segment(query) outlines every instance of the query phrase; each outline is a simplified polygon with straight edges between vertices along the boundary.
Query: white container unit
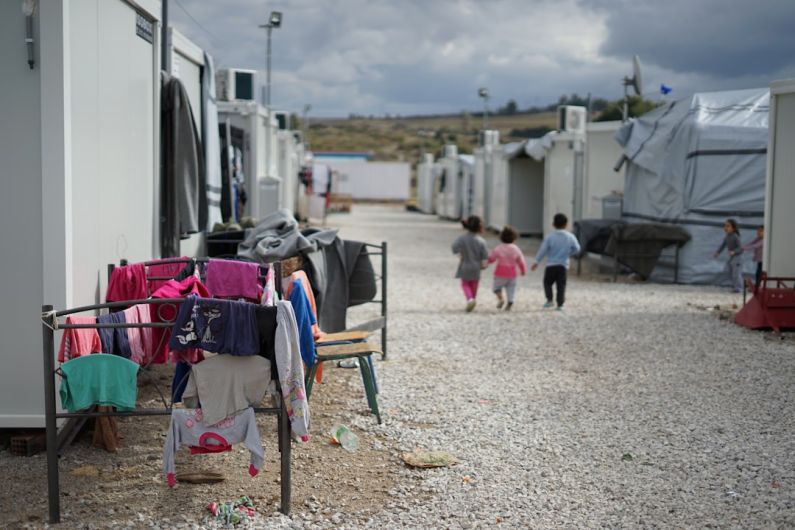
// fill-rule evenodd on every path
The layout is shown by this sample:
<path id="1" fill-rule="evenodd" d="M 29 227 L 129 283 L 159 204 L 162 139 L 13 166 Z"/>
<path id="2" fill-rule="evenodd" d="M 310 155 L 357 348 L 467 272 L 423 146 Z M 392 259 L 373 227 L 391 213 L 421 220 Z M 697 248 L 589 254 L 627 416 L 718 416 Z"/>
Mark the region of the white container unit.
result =
<path id="1" fill-rule="evenodd" d="M 278 175 L 281 179 L 282 183 L 282 207 L 288 209 L 292 212 L 297 212 L 298 206 L 298 175 L 304 155 L 303 143 L 299 142 L 294 131 L 288 130 L 278 130 Z"/>
<path id="2" fill-rule="evenodd" d="M 578 171 L 582 172 L 582 167 L 577 167 L 577 158 L 581 161 L 584 148 L 584 139 L 582 135 L 565 132 L 551 134 L 543 139 L 546 150 L 544 162 L 544 178 L 543 191 L 544 195 L 542 224 L 544 236 L 553 230 L 552 223 L 553 216 L 558 213 L 564 213 L 569 218 L 569 228 L 573 223 L 575 208 L 575 177 Z"/>
<path id="3" fill-rule="evenodd" d="M 795 194 L 795 119 L 795 79 L 773 82 L 770 89 L 770 114 L 768 151 L 766 181 L 764 253 L 763 258 L 763 268 L 770 277 L 795 278 L 795 246 L 791 230 L 795 223 L 795 209 L 792 205 Z"/>
<path id="4" fill-rule="evenodd" d="M 582 202 L 581 219 L 597 219 L 606 217 L 603 211 L 603 201 L 607 197 L 623 195 L 624 185 L 624 169 L 617 171 L 613 170 L 624 153 L 621 147 L 613 137 L 622 124 L 619 120 L 609 122 L 593 122 L 586 125 L 584 182 L 582 188 Z"/>
<path id="5" fill-rule="evenodd" d="M 433 169 L 434 163 L 433 155 L 426 153 L 418 164 L 416 169 L 417 179 L 417 207 L 421 212 L 430 214 L 435 213 L 433 206 L 434 206 L 433 196 L 435 182 Z"/>
<path id="6" fill-rule="evenodd" d="M 5 367 L 0 372 L 0 428 L 35 428 L 44 426 L 44 398 L 42 365 L 41 304 L 50 304 L 59 309 L 102 302 L 107 284 L 107 264 L 123 258 L 138 262 L 159 255 L 158 233 L 159 201 L 159 1 L 139 0 L 135 3 L 118 0 L 69 2 L 39 1 L 33 15 L 34 35 L 32 63 L 29 67 L 25 44 L 26 21 L 19 2 L 0 2 L 0 70 L 2 74 L 3 97 L 0 101 L 0 175 L 4 188 L 0 198 L 0 237 L 4 250 L 0 263 L 0 298 L 11 301 L 0 315 L 0 333 L 4 336 L 0 352 Z"/>
<path id="7" fill-rule="evenodd" d="M 460 193 L 460 203 L 458 206 L 460 213 L 460 218 L 465 219 L 473 214 L 474 190 L 474 168 L 475 160 L 473 155 L 459 154 L 459 173 L 461 177 L 459 181 L 461 186 Z"/>
<path id="8" fill-rule="evenodd" d="M 246 208 L 245 214 L 260 219 L 282 207 L 282 180 L 278 174 L 277 164 L 279 143 L 278 138 L 278 124 L 266 108 L 253 101 L 240 100 L 231 102 L 218 101 L 219 126 L 224 128 L 242 130 L 245 138 L 243 153 L 243 171 L 245 175 L 245 187 L 249 198 Z"/>
<path id="9" fill-rule="evenodd" d="M 494 151 L 491 161 L 491 198 L 488 219 L 488 227 L 498 232 L 507 224 L 513 226 L 521 235 L 536 235 L 542 233 L 542 219 L 544 195 L 544 160 L 539 161 L 529 156 L 526 151 L 527 141 L 498 146 Z"/>
<path id="10" fill-rule="evenodd" d="M 444 156 L 438 162 L 442 170 L 439 194 L 438 213 L 441 218 L 457 220 L 461 219 L 461 207 L 463 184 L 463 173 L 460 171 L 458 153 L 456 145 L 449 144 L 444 146 L 443 153 Z"/>

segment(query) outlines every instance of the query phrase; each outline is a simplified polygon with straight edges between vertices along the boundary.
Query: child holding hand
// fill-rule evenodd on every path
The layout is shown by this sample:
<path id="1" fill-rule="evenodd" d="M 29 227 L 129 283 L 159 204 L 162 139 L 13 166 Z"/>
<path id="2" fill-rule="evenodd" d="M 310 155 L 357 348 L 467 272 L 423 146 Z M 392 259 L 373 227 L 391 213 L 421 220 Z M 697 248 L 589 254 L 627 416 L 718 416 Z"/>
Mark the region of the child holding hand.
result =
<path id="1" fill-rule="evenodd" d="M 485 268 L 489 253 L 486 243 L 480 235 L 483 230 L 482 218 L 473 215 L 461 222 L 467 232 L 456 239 L 452 246 L 453 253 L 459 255 L 460 261 L 455 277 L 461 279 L 461 287 L 467 300 L 466 311 L 470 312 L 475 308 L 477 293 L 481 271 Z"/>
<path id="2" fill-rule="evenodd" d="M 501 244 L 494 248 L 489 255 L 488 260 L 489 264 L 496 262 L 493 281 L 493 291 L 498 298 L 497 308 L 501 309 L 505 304 L 505 310 L 509 311 L 514 304 L 517 281 L 517 269 L 523 277 L 526 272 L 526 265 L 524 257 L 518 246 L 514 243 L 518 236 L 516 230 L 510 226 L 505 226 L 500 234 Z M 502 296 L 504 289 L 506 297 Z"/>

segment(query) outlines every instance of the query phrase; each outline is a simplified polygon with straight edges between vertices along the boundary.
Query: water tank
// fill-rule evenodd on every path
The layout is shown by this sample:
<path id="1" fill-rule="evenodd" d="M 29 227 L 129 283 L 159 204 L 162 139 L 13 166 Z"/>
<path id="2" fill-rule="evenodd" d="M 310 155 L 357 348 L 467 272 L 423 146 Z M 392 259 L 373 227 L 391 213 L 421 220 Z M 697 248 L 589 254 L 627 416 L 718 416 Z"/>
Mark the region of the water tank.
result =
<path id="1" fill-rule="evenodd" d="M 446 144 L 443 151 L 445 159 L 446 158 L 455 158 L 458 156 L 457 145 L 453 144 Z"/>

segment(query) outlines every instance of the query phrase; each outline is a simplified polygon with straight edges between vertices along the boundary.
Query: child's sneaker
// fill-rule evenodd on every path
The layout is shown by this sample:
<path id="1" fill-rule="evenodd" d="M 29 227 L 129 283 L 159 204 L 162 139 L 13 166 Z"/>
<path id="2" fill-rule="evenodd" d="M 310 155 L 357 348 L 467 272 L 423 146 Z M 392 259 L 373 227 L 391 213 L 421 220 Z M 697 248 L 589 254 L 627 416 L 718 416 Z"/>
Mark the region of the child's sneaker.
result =
<path id="1" fill-rule="evenodd" d="M 504 301 L 503 300 L 499 300 L 496 307 L 498 308 L 496 309 L 501 309 L 503 306 L 504 305 Z"/>
<path id="2" fill-rule="evenodd" d="M 510 311 L 513 305 L 513 302 L 508 302 L 505 308 L 506 311 Z"/>
<path id="3" fill-rule="evenodd" d="M 467 312 L 470 312 L 475 308 L 476 304 L 476 300 L 472 299 L 467 302 L 466 309 Z"/>
<path id="4" fill-rule="evenodd" d="M 548 309 L 553 307 L 553 303 L 551 301 L 547 301 L 543 306 L 544 309 Z"/>

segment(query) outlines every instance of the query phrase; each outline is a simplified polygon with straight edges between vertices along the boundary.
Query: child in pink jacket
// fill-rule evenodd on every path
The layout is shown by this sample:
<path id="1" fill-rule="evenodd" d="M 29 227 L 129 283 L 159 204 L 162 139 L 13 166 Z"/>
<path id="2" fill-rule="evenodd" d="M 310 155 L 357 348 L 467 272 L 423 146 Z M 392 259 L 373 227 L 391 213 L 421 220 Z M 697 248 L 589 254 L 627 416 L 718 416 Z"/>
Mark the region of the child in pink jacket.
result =
<path id="1" fill-rule="evenodd" d="M 499 235 L 502 243 L 493 249 L 488 258 L 488 263 L 496 263 L 493 282 L 493 290 L 498 299 L 497 308 L 502 308 L 505 304 L 505 311 L 510 310 L 514 303 L 517 280 L 517 270 L 524 276 L 526 272 L 526 265 L 524 257 L 518 246 L 513 243 L 518 237 L 516 230 L 510 226 L 505 226 Z M 503 288 L 506 292 L 507 302 L 503 296 Z"/>

